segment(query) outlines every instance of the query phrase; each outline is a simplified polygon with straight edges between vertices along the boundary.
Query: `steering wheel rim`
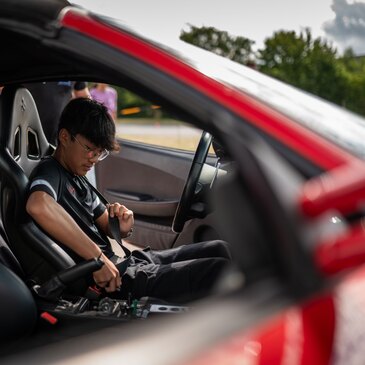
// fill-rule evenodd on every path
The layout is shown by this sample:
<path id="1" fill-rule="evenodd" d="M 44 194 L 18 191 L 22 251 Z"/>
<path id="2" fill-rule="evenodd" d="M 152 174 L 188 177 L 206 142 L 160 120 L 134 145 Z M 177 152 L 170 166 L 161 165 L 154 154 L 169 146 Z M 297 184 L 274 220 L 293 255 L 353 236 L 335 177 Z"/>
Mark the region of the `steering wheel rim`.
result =
<path id="1" fill-rule="evenodd" d="M 204 163 L 205 163 L 208 152 L 212 142 L 212 135 L 204 131 L 201 136 L 199 143 L 197 147 L 191 167 L 182 193 L 177 207 L 173 221 L 172 228 L 173 232 L 177 233 L 181 232 L 188 217 L 188 213 L 192 204 L 196 187 L 198 183 Z"/>

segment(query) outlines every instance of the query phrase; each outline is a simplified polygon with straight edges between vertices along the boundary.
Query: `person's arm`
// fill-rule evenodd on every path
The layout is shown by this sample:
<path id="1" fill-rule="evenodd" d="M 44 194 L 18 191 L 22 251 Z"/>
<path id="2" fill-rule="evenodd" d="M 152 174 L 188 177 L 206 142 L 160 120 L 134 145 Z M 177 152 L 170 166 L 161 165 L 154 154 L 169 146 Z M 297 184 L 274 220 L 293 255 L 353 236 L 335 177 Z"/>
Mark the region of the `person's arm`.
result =
<path id="1" fill-rule="evenodd" d="M 36 191 L 31 193 L 27 201 L 26 208 L 28 213 L 39 225 L 46 232 L 57 241 L 62 243 L 68 247 L 81 257 L 85 259 L 97 258 L 101 255 L 105 263 L 104 266 L 93 274 L 95 282 L 110 292 L 115 291 L 121 284 L 119 272 L 113 263 L 102 253 L 100 249 L 81 229 L 74 220 L 61 205 L 58 204 L 50 195 L 43 191 Z"/>
<path id="2" fill-rule="evenodd" d="M 98 217 L 95 221 L 99 229 L 100 229 L 107 235 L 111 238 L 113 237 L 110 231 L 109 224 L 109 211 L 111 217 L 118 217 L 121 236 L 123 238 L 127 237 L 129 233 L 133 227 L 134 223 L 134 219 L 133 212 L 124 206 L 118 203 L 113 203 L 115 204 L 110 204 L 100 217 Z"/>

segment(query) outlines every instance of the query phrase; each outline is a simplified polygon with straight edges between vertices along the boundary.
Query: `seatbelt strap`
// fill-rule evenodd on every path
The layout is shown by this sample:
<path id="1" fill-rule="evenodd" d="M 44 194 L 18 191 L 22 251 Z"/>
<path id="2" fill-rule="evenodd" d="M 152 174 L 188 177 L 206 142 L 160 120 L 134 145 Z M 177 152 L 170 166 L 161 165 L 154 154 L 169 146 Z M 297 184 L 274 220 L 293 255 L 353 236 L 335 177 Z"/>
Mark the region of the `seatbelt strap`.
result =
<path id="1" fill-rule="evenodd" d="M 125 246 L 123 244 L 119 225 L 119 221 L 116 216 L 112 217 L 108 213 L 109 221 L 108 221 L 110 232 L 114 240 L 119 244 L 123 251 L 125 256 L 124 260 L 118 264 L 118 268 L 120 272 L 120 275 L 123 275 L 128 267 L 132 254 L 130 250 Z M 109 203 L 105 197 L 93 186 L 85 176 L 80 178 L 82 178 L 92 190 L 99 198 L 103 204 L 107 205 L 108 207 Z"/>

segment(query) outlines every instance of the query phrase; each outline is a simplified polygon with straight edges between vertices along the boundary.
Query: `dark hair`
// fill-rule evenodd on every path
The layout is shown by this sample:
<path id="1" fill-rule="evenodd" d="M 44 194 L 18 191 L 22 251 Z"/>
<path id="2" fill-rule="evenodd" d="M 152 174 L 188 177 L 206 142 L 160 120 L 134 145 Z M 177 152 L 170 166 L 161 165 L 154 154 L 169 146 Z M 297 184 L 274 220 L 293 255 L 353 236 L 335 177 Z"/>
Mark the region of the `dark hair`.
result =
<path id="1" fill-rule="evenodd" d="M 115 124 L 106 107 L 100 103 L 88 98 L 77 98 L 71 100 L 64 109 L 61 115 L 58 128 L 58 132 L 63 128 L 67 130 L 73 137 L 79 134 L 86 138 L 97 147 L 109 150 L 116 150 L 115 133 L 116 133 Z"/>

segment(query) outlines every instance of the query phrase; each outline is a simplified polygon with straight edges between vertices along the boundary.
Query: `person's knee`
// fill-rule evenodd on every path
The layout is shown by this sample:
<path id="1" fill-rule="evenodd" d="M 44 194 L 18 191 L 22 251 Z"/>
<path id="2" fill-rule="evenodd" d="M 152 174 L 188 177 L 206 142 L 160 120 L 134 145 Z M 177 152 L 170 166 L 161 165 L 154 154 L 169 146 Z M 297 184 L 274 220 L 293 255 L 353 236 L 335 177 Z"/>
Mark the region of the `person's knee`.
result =
<path id="1" fill-rule="evenodd" d="M 230 258 L 222 257 L 218 257 L 220 258 L 215 258 L 214 261 L 215 270 L 220 274 L 221 272 L 222 271 L 227 268 L 228 265 L 230 265 Z"/>
<path id="2" fill-rule="evenodd" d="M 211 244 L 214 248 L 215 253 L 216 251 L 216 257 L 219 258 L 225 258 L 231 260 L 232 257 L 229 245 L 226 241 L 220 240 L 212 240 L 214 241 L 210 241 L 210 246 Z"/>
<path id="3" fill-rule="evenodd" d="M 204 281 L 211 282 L 220 276 L 223 271 L 227 268 L 231 261 L 227 258 L 221 257 L 215 257 L 213 258 L 209 258 L 197 260 L 191 265 L 191 269 L 193 273 L 192 277 L 194 278 L 200 277 L 200 279 Z"/>

